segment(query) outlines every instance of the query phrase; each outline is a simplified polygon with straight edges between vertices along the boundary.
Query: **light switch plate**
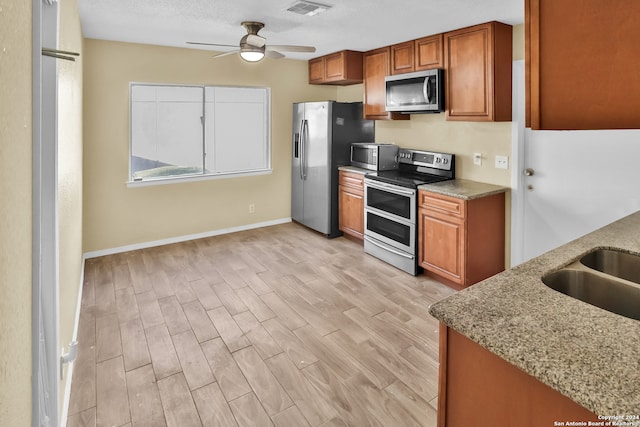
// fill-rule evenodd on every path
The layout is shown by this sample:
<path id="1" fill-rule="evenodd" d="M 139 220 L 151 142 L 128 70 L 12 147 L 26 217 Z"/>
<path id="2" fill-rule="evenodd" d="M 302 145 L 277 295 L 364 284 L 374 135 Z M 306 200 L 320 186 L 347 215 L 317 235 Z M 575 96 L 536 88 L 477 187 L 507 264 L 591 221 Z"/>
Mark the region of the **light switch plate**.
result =
<path id="1" fill-rule="evenodd" d="M 473 161 L 474 165 L 480 166 L 482 163 L 482 154 L 477 152 L 475 153 L 473 153 Z"/>
<path id="2" fill-rule="evenodd" d="M 495 156 L 495 168 L 500 169 L 508 169 L 509 167 L 509 161 L 508 156 Z"/>

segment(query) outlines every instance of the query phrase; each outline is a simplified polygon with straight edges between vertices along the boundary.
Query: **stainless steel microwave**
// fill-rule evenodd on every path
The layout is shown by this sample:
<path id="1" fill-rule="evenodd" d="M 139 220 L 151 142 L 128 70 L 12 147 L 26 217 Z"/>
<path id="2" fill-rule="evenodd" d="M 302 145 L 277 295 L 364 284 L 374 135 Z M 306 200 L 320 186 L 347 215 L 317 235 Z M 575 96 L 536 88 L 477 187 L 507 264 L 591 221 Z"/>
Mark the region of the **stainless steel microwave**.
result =
<path id="1" fill-rule="evenodd" d="M 385 76 L 386 94 L 386 111 L 393 112 L 408 113 L 436 113 L 444 111 L 445 106 L 444 99 L 444 72 L 441 68 L 423 71 L 389 76 Z"/>
<path id="2" fill-rule="evenodd" d="M 398 157 L 399 147 L 391 143 L 351 143 L 351 155 L 350 159 L 351 165 L 362 168 L 375 171 L 398 169 Z"/>

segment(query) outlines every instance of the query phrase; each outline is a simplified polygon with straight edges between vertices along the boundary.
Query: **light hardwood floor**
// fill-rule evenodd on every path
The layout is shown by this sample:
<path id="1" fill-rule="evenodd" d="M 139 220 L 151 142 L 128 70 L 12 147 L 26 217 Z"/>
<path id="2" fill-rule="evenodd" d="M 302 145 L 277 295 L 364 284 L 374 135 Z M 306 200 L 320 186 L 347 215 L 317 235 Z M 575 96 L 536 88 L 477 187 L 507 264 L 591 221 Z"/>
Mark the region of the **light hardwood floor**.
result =
<path id="1" fill-rule="evenodd" d="M 343 237 L 329 240 L 297 224 L 291 223 L 87 260 L 78 335 L 79 350 L 72 381 L 68 426 L 293 426 L 436 426 L 438 354 L 438 323 L 427 312 L 428 305 L 454 292 L 449 288 L 424 276 L 413 277 L 363 253 L 362 246 Z"/>

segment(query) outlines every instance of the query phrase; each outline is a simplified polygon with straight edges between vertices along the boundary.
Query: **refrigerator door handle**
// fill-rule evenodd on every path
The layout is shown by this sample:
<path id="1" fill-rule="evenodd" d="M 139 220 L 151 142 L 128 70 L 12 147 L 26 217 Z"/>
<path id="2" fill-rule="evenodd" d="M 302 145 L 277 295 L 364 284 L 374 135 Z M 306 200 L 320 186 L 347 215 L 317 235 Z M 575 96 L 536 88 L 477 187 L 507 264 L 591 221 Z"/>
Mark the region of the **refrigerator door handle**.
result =
<path id="1" fill-rule="evenodd" d="M 301 120 L 300 124 L 299 141 L 300 148 L 299 149 L 300 162 L 299 175 L 301 180 L 304 180 L 304 172 L 303 170 L 304 166 L 303 161 L 304 163 L 304 120 Z"/>
<path id="2" fill-rule="evenodd" d="M 301 177 L 304 181 L 307 176 L 307 157 L 306 146 L 308 134 L 308 122 L 305 118 L 302 122 L 302 129 L 301 136 L 302 134 L 301 143 L 301 171 L 302 175 Z"/>

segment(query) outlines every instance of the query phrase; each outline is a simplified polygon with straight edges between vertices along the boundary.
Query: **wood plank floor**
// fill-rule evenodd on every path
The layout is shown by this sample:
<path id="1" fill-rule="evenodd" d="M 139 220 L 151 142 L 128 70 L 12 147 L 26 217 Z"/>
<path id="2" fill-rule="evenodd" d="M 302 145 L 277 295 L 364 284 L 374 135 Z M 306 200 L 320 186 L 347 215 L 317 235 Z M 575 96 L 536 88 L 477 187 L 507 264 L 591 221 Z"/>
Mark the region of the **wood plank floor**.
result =
<path id="1" fill-rule="evenodd" d="M 428 305 L 454 292 L 449 288 L 424 276 L 413 277 L 363 253 L 362 246 L 345 238 L 328 239 L 297 224 L 291 223 L 87 260 L 78 335 L 79 349 L 72 382 L 68 426 L 154 426 L 183 427 L 194 426 L 436 426 L 438 354 L 438 323 L 427 312 Z"/>

